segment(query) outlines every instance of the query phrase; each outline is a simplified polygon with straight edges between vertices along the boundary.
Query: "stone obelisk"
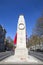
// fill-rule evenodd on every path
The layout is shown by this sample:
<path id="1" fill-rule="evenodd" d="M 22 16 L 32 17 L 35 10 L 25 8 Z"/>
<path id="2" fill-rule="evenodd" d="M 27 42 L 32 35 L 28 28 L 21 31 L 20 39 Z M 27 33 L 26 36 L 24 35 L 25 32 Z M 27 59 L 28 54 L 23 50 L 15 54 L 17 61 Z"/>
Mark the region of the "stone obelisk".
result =
<path id="1" fill-rule="evenodd" d="M 26 27 L 25 20 L 23 15 L 20 15 L 18 20 L 17 29 L 17 45 L 15 51 L 15 55 L 17 55 L 17 57 L 22 58 L 26 58 L 28 54 L 26 46 Z"/>
<path id="2" fill-rule="evenodd" d="M 17 48 L 26 48 L 26 29 L 25 20 L 23 15 L 20 15 L 18 20 L 17 31 Z"/>

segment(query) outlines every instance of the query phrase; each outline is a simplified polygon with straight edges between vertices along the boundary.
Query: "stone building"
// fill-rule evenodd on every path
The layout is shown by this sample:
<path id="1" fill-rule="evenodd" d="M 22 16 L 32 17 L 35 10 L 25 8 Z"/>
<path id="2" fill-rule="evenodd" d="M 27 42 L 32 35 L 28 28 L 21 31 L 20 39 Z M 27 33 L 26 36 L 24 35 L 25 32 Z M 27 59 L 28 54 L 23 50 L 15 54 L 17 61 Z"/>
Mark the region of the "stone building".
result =
<path id="1" fill-rule="evenodd" d="M 6 31 L 2 26 L 1 24 L 0 26 L 0 51 L 4 51 L 5 49 L 5 41 Z"/>

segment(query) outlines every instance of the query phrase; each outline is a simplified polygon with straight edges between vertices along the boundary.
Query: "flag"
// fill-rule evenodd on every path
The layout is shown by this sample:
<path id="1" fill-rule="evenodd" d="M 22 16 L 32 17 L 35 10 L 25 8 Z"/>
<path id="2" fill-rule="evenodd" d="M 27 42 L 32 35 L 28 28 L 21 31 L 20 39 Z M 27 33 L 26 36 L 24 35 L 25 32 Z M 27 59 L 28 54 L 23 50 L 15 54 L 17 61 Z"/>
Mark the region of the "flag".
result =
<path id="1" fill-rule="evenodd" d="M 14 45 L 18 44 L 17 43 L 17 32 L 14 38 Z"/>

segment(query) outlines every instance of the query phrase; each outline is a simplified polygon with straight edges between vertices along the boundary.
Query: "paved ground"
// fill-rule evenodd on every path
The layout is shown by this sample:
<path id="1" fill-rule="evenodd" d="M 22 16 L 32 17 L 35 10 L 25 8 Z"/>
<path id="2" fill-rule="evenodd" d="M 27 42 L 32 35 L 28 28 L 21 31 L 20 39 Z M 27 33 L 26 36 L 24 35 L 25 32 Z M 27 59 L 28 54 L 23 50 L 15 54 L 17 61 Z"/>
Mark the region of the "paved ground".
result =
<path id="1" fill-rule="evenodd" d="M 14 55 L 13 55 L 9 57 L 0 62 L 1 63 L 5 63 L 9 64 L 7 63 L 11 64 L 15 63 L 13 64 L 21 64 L 28 63 L 26 64 L 31 63 L 31 64 L 36 63 L 36 64 L 39 63 L 40 65 L 41 61 L 30 55 L 28 55 L 28 58 L 19 58 L 18 56 L 18 58 Z"/>

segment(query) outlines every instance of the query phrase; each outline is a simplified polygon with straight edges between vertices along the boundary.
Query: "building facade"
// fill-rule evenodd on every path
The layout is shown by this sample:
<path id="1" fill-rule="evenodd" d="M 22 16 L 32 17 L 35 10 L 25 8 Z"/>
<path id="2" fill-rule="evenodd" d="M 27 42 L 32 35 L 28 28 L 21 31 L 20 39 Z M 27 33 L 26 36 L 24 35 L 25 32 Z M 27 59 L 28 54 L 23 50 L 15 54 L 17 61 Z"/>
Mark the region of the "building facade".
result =
<path id="1" fill-rule="evenodd" d="M 5 41 L 6 31 L 2 26 L 1 24 L 0 26 L 0 51 L 4 51 L 5 49 Z"/>

